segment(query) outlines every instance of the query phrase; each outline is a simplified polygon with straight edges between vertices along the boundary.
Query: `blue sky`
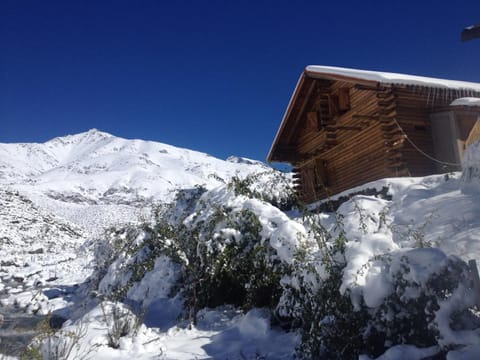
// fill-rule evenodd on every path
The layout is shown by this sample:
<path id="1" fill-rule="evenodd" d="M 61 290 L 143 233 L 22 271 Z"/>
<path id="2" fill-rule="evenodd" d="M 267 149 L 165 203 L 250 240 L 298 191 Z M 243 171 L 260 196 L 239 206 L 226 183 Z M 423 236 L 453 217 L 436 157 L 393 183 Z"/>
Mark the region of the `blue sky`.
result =
<path id="1" fill-rule="evenodd" d="M 232 154 L 261 160 L 265 159 L 299 75 L 307 64 L 327 65 L 396 72 L 480 82 L 480 40 L 460 43 L 460 33 L 463 27 L 480 22 L 480 1 L 474 1 L 296 1 L 264 1 L 192 0 L 164 1 L 142 0 L 41 1 L 1 0 L 0 8 L 0 142 L 43 142 L 57 136 L 76 133 L 95 128 L 123 137 L 153 140 L 206 152 L 223 159 Z"/>

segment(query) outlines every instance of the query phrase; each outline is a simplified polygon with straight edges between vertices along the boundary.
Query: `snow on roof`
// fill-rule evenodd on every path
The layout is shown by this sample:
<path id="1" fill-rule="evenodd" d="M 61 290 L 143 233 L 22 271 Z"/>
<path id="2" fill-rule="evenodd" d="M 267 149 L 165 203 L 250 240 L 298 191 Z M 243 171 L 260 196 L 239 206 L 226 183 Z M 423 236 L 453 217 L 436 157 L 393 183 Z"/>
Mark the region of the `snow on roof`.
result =
<path id="1" fill-rule="evenodd" d="M 325 66 L 320 66 L 310 65 L 312 66 L 307 66 L 305 70 L 307 74 L 313 77 L 317 77 L 314 75 L 332 75 L 332 77 L 356 79 L 376 82 L 388 84 L 407 85 L 421 86 L 439 88 L 443 88 L 463 90 L 471 90 L 480 92 L 480 83 L 450 80 L 411 75 L 395 73 L 371 71 L 337 67 Z"/>
<path id="2" fill-rule="evenodd" d="M 480 108 L 480 98 L 470 97 L 462 97 L 464 98 L 459 98 L 454 100 L 450 105 L 451 106 L 479 106 Z"/>

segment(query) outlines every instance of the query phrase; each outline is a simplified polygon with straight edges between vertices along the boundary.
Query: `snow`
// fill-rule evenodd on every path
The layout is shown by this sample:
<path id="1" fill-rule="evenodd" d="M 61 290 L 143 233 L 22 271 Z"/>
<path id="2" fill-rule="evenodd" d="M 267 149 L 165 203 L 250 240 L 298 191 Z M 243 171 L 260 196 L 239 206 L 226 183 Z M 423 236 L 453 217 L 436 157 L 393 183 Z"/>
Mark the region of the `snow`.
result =
<path id="1" fill-rule="evenodd" d="M 288 263 L 292 263 L 300 238 L 305 236 L 305 229 L 297 222 L 291 219 L 283 212 L 277 208 L 258 199 L 252 199 L 242 196 L 236 196 L 230 191 L 224 187 L 218 187 L 203 195 L 199 202 L 200 204 L 209 203 L 212 209 L 216 209 L 219 205 L 230 209 L 235 212 L 240 212 L 245 209 L 250 210 L 257 215 L 262 226 L 261 235 L 268 240 L 270 244 L 277 252 L 278 257 L 283 261 Z M 205 221 L 208 215 L 208 211 L 201 216 L 195 216 L 193 221 L 198 222 Z"/>
<path id="2" fill-rule="evenodd" d="M 190 329 L 179 327 L 173 327 L 163 332 L 156 328 L 148 328 L 141 324 L 138 329 L 132 329 L 129 335 L 120 338 L 118 350 L 108 346 L 109 327 L 114 320 L 109 315 L 112 307 L 117 306 L 119 311 L 127 318 L 132 315 L 128 309 L 112 303 L 104 303 L 92 309 L 80 321 L 66 323 L 61 331 L 68 333 L 77 334 L 86 328 L 86 334 L 74 349 L 72 360 L 84 356 L 89 351 L 94 350 L 89 355 L 94 358 L 127 360 L 133 357 L 145 359 L 159 358 L 173 360 L 208 359 L 254 359 L 258 355 L 276 359 L 291 359 L 293 347 L 297 339 L 294 334 L 270 329 L 269 320 L 260 309 L 254 309 L 243 315 L 231 308 L 206 309 L 201 312 L 199 322 L 197 327 Z"/>
<path id="3" fill-rule="evenodd" d="M 410 272 L 407 280 L 422 284 L 441 267 L 447 255 L 455 255 L 465 259 L 480 258 L 479 213 L 479 199 L 477 195 L 464 195 L 459 189 L 461 184 L 458 173 L 447 178 L 443 175 L 436 175 L 423 178 L 393 178 L 365 184 L 365 188 L 381 188 L 387 184 L 393 199 L 389 201 L 374 197 L 356 196 L 349 202 L 344 203 L 338 211 L 345 216 L 344 220 L 347 239 L 351 239 L 346 245 L 347 266 L 344 272 L 342 291 L 351 290 L 353 303 L 357 305 L 362 298 L 369 307 L 375 307 L 389 294 L 391 278 L 399 266 L 402 258 L 408 258 Z M 385 265 L 374 259 L 384 254 L 390 254 L 393 260 L 390 269 L 381 268 Z M 439 247 L 414 249 L 420 245 Z M 352 192 L 360 190 L 356 188 Z"/>
<path id="4" fill-rule="evenodd" d="M 419 76 L 386 72 L 381 72 L 355 69 L 338 67 L 310 65 L 306 67 L 306 72 L 310 75 L 332 75 L 342 77 L 372 81 L 387 84 L 408 85 L 421 86 L 462 90 L 468 90 L 480 92 L 480 84 L 471 82 L 459 81 Z"/>
<path id="5" fill-rule="evenodd" d="M 472 97 L 462 97 L 464 98 L 459 98 L 454 100 L 450 105 L 451 106 L 480 106 L 480 98 Z"/>
<path id="6" fill-rule="evenodd" d="M 406 359 L 413 360 L 419 360 L 424 359 L 428 357 L 436 355 L 440 350 L 437 346 L 426 348 L 418 348 L 414 346 L 410 345 L 397 345 L 389 349 L 381 356 L 376 358 L 375 360 L 402 360 Z M 361 355 L 358 360 L 373 360 L 365 355 Z"/>
<path id="7" fill-rule="evenodd" d="M 60 330 L 64 337 L 51 340 L 59 342 L 72 340 L 65 334 L 83 334 L 74 347 L 72 358 L 79 358 L 89 351 L 91 359 L 225 359 L 252 359 L 256 358 L 293 359 L 300 338 L 298 333 L 285 331 L 272 325 L 270 311 L 254 308 L 246 312 L 227 305 L 216 308 L 200 310 L 197 325 L 193 328 L 179 318 L 183 311 L 181 298 L 171 294 L 179 275 L 179 265 L 163 254 L 158 256 L 149 271 L 128 289 L 126 304 L 105 301 L 103 297 L 113 284 L 126 284 L 129 278 L 122 269 L 133 258 L 125 253 L 118 255 L 99 282 L 99 294 L 87 294 L 85 282 L 94 270 L 93 264 L 95 244 L 104 237 L 103 230 L 111 225 L 136 224 L 150 221 L 153 208 L 162 202 L 172 200 L 177 189 L 190 189 L 202 184 L 206 189 L 191 211 L 193 215 L 183 220 L 186 225 L 206 220 L 220 206 L 235 212 L 250 211 L 257 215 L 261 228 L 261 241 L 273 249 L 278 260 L 289 265 L 294 264 L 298 249 L 308 249 L 314 253 L 319 251 L 319 245 L 312 239 L 309 226 L 301 214 L 287 213 L 264 201 L 236 194 L 223 183 L 232 177 L 267 171 L 267 167 L 257 161 L 232 157 L 227 162 L 204 154 L 159 143 L 123 139 L 95 130 L 86 133 L 57 138 L 43 144 L 0 144 L 0 262 L 0 304 L 8 309 L 17 306 L 27 313 L 54 313 L 68 319 Z M 480 143 L 476 142 L 467 149 L 464 162 L 464 174 L 456 173 L 415 178 L 382 179 L 347 191 L 342 195 L 368 188 L 387 188 L 391 199 L 358 195 L 342 204 L 337 214 L 315 214 L 332 234 L 338 233 L 336 221 L 341 216 L 346 237 L 345 252 L 346 266 L 342 276 L 341 292 L 350 294 L 352 303 L 357 309 L 363 304 L 373 311 L 394 292 L 394 278 L 400 274 L 411 285 L 402 296 L 413 299 L 418 296 L 418 289 L 454 259 L 480 259 L 480 182 L 475 175 L 480 163 Z M 474 302 L 469 289 L 458 287 L 440 306 L 435 316 L 441 336 L 441 346 L 462 345 L 448 351 L 447 359 L 477 358 L 480 354 L 480 334 L 475 330 L 457 330 L 451 328 L 450 315 L 455 309 L 472 306 Z M 440 347 L 419 348 L 412 345 L 394 345 L 377 359 L 421 359 L 439 353 Z M 130 327 L 127 335 L 120 337 L 116 349 L 108 345 L 113 309 L 134 323 L 133 311 L 140 308 L 141 322 Z M 344 74 L 396 81 L 428 81 L 423 78 L 403 78 L 389 74 L 371 75 L 353 71 Z M 232 241 L 241 241 L 243 234 L 232 227 L 224 226 L 216 229 Z M 298 288 L 297 279 L 286 276 L 280 281 Z M 333 67 L 313 69 L 309 71 L 340 71 Z M 144 233 L 135 238 L 138 246 L 145 240 Z M 265 178 L 260 178 L 264 187 L 273 189 Z M 315 267 L 322 274 L 327 274 L 318 262 Z M 455 86 L 448 80 L 444 85 Z"/>
<path id="8" fill-rule="evenodd" d="M 150 141 L 122 139 L 109 134 L 93 129 L 88 132 L 54 139 L 42 144 L 0 144 L 0 183 L 7 185 L 14 185 L 16 189 L 30 193 L 38 193 L 60 201 L 96 204 L 110 204 L 133 203 L 152 198 L 168 200 L 176 190 L 201 184 L 210 188 L 222 183 L 216 178 L 227 180 L 238 174 L 245 174 L 268 169 L 263 163 L 232 157 L 229 162 L 217 159 L 206 154 Z"/>
<path id="9" fill-rule="evenodd" d="M 223 359 L 253 359 L 259 356 L 275 359 L 291 359 L 293 355 L 293 349 L 297 340 L 294 334 L 271 329 L 269 315 L 260 309 L 253 309 L 244 315 L 239 314 L 231 320 L 231 324 L 228 328 L 212 337 L 212 343 L 204 345 L 208 358 Z M 205 318 L 210 324 L 218 315 L 218 311 L 214 311 L 212 315 L 209 310 Z"/>
<path id="10" fill-rule="evenodd" d="M 387 227 L 380 227 L 375 220 L 381 212 L 387 208 L 388 204 L 385 200 L 362 196 L 357 196 L 353 201 L 345 203 L 339 208 L 338 212 L 344 216 L 344 229 L 346 233 L 346 237 L 351 240 L 346 245 L 345 255 L 347 260 L 347 265 L 344 271 L 343 282 L 340 292 L 344 293 L 347 289 L 352 290 L 352 296 L 354 300 L 354 305 L 358 308 L 360 299 L 358 291 L 360 287 L 365 286 L 364 293 L 367 294 L 364 300 L 371 306 L 375 306 L 384 297 L 388 295 L 389 287 L 385 286 L 385 281 L 381 272 L 375 267 L 370 269 L 368 273 L 361 270 L 370 262 L 368 261 L 376 256 L 384 254 L 399 249 L 399 246 L 392 240 L 391 230 Z"/>
<path id="11" fill-rule="evenodd" d="M 459 308 L 472 307 L 476 300 L 469 294 L 469 290 L 462 286 L 459 286 L 453 294 L 446 300 L 440 303 L 440 308 L 436 313 L 436 322 L 441 336 L 439 340 L 439 344 L 444 347 L 455 345 L 480 345 L 480 335 L 478 331 L 466 330 L 461 330 L 455 331 L 451 325 L 451 315 Z"/>
<path id="12" fill-rule="evenodd" d="M 454 350 L 450 351 L 447 355 L 447 360 L 459 360 L 472 359 L 476 359 L 480 358 L 480 346 L 478 345 L 474 345 L 470 346 L 467 346 L 463 348 L 458 350 Z"/>
<path id="13" fill-rule="evenodd" d="M 463 163 L 462 166 L 463 170 L 461 182 L 461 190 L 463 194 L 470 195 L 480 195 L 480 141 L 475 141 L 467 147 L 464 153 Z"/>
<path id="14" fill-rule="evenodd" d="M 166 256 L 163 255 L 156 259 L 153 270 L 147 273 L 143 279 L 137 284 L 132 287 L 127 294 L 128 298 L 137 302 L 141 302 L 146 306 L 151 305 L 152 301 L 160 299 L 168 300 L 170 293 L 172 284 L 177 280 L 178 271 L 176 271 L 176 265 Z M 152 284 L 156 285 L 152 289 Z"/>

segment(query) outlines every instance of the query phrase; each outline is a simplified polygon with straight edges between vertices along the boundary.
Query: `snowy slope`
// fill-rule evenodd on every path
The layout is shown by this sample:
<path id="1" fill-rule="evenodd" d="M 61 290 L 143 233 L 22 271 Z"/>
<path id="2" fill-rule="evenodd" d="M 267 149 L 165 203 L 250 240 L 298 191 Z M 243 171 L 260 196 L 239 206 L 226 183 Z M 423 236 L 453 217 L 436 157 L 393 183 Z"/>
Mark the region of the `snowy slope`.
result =
<path id="1" fill-rule="evenodd" d="M 227 179 L 236 174 L 244 174 L 268 168 L 261 163 L 232 157 L 230 161 L 224 161 L 202 153 L 150 141 L 122 139 L 100 131 L 93 129 L 84 133 L 57 138 L 42 144 L 0 144 L 0 183 L 14 186 L 25 191 L 45 194 L 50 197 L 68 202 L 87 203 L 131 203 L 138 199 L 168 198 L 175 189 L 202 185 L 210 188 L 221 183 L 216 177 Z"/>
<path id="2" fill-rule="evenodd" d="M 150 141 L 124 139 L 91 128 L 88 132 L 56 138 L 44 143 L 0 144 L 0 186 L 13 189 L 32 200 L 36 206 L 44 210 L 82 227 L 88 236 L 97 236 L 106 227 L 148 219 L 151 207 L 158 202 L 171 201 L 178 189 L 202 186 L 210 189 L 226 182 L 233 176 L 243 176 L 255 172 L 272 171 L 269 167 L 258 161 L 231 156 L 227 161 L 218 159 L 207 154 Z"/>
<path id="3" fill-rule="evenodd" d="M 0 315 L 2 311 L 2 305 L 11 304 L 26 308 L 31 312 L 48 312 L 51 306 L 38 290 L 59 284 L 65 286 L 81 283 L 92 270 L 91 265 L 92 255 L 83 247 L 88 232 L 75 225 L 38 207 L 28 198 L 11 189 L 0 189 Z"/>

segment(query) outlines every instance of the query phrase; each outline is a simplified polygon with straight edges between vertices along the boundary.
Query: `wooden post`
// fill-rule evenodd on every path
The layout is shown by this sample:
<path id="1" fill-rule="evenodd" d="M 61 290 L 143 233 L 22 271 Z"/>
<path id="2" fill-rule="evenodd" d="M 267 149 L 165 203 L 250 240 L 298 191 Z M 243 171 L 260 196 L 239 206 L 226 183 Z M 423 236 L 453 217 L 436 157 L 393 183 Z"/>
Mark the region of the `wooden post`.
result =
<path id="1" fill-rule="evenodd" d="M 476 260 L 472 259 L 473 260 L 469 260 L 469 265 L 473 280 L 476 304 L 478 310 L 480 310 L 480 278 L 477 267 Z"/>

